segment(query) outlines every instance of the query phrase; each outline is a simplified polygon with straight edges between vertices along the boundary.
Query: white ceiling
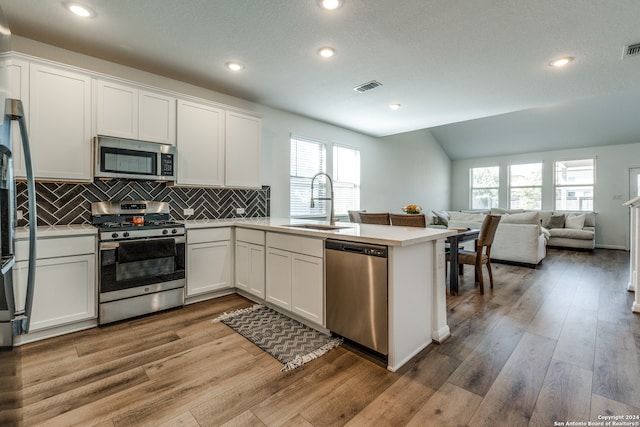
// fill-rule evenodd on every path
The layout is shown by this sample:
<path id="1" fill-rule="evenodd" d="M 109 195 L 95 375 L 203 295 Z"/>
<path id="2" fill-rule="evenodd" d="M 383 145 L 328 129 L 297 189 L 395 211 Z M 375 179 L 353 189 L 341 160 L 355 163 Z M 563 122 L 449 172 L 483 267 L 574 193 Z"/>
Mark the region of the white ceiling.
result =
<path id="1" fill-rule="evenodd" d="M 533 139 L 555 148 L 640 142 L 639 110 L 640 80 L 640 57 L 621 59 L 624 45 L 640 42 L 640 1 L 636 0 L 458 0 L 349 0 L 337 11 L 322 11 L 313 0 L 80 0 L 98 13 L 94 19 L 82 20 L 68 13 L 59 0 L 0 0 L 0 6 L 14 34 L 145 70 L 375 136 L 383 136 L 430 127 L 452 159 L 515 152 Z M 551 144 L 544 119 L 565 125 L 568 142 L 559 137 Z M 554 58 L 569 55 L 576 60 L 564 69 L 554 69 L 546 65 Z M 360 94 L 353 87 L 371 80 L 381 81 L 382 87 Z M 335 47 L 337 54 L 331 59 L 320 58 L 315 51 L 326 44 Z M 247 66 L 242 72 L 232 74 L 223 64 L 236 59 Z M 617 114 L 622 102 L 636 114 Z M 387 107 L 391 103 L 400 103 L 402 108 L 394 112 Z M 572 133 L 580 123 L 588 126 L 579 133 Z M 575 121 L 569 126 L 561 117 Z"/>

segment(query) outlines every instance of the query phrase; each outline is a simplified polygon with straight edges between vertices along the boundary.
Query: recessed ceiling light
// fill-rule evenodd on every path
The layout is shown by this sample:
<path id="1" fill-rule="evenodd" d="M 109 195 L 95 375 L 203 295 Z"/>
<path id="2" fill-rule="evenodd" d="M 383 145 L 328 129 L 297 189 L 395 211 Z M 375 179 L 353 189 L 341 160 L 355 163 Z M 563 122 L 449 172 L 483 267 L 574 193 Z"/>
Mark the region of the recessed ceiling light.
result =
<path id="1" fill-rule="evenodd" d="M 324 9 L 327 10 L 334 10 L 339 8 L 343 5 L 344 1 L 342 0 L 317 0 L 319 6 Z"/>
<path id="2" fill-rule="evenodd" d="M 335 49 L 331 47 L 323 47 L 318 50 L 318 54 L 323 57 L 327 58 L 331 57 L 335 55 Z"/>
<path id="3" fill-rule="evenodd" d="M 96 16 L 95 11 L 88 7 L 78 3 L 64 3 L 64 6 L 71 12 L 77 16 L 85 18 L 92 18 Z"/>
<path id="4" fill-rule="evenodd" d="M 550 66 L 555 67 L 562 67 L 568 64 L 574 60 L 574 58 L 572 57 L 563 57 L 554 60 L 549 63 Z"/>
<path id="5" fill-rule="evenodd" d="M 226 63 L 227 68 L 228 68 L 233 71 L 240 71 L 240 70 L 244 69 L 244 65 L 238 62 L 231 61 Z"/>
<path id="6" fill-rule="evenodd" d="M 400 109 L 401 105 L 402 104 L 389 104 L 389 108 L 393 110 L 397 110 Z"/>

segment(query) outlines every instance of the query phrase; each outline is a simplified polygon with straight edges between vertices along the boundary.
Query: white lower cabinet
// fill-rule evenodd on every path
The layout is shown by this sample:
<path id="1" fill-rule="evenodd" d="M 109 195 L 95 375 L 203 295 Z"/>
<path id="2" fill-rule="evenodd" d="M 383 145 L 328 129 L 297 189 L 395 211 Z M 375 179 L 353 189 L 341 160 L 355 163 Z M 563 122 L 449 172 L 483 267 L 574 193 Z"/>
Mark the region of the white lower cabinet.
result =
<path id="1" fill-rule="evenodd" d="M 261 299 L 265 299 L 265 232 L 262 231 L 237 228 L 236 233 L 235 256 L 235 284 L 236 288 L 249 293 Z"/>
<path id="2" fill-rule="evenodd" d="M 324 257 L 323 240 L 276 233 L 267 233 L 266 240 L 266 300 L 271 303 L 324 327 Z"/>
<path id="3" fill-rule="evenodd" d="M 292 289 L 292 253 L 288 251 L 267 247 L 266 252 L 266 300 L 278 306 L 291 311 Z"/>
<path id="4" fill-rule="evenodd" d="M 187 297 L 230 288 L 232 287 L 230 269 L 232 261 L 231 244 L 231 227 L 222 227 L 224 228 L 195 229 L 187 231 Z"/>
<path id="5" fill-rule="evenodd" d="M 30 332 L 94 318 L 96 317 L 96 273 L 95 236 L 84 236 L 82 237 L 52 238 L 38 239 L 33 303 L 30 327 Z M 28 269 L 28 241 L 18 241 L 16 245 L 16 262 L 13 269 L 14 288 L 16 289 L 16 303 L 19 309 L 24 307 Z"/>
<path id="6" fill-rule="evenodd" d="M 292 256 L 292 311 L 297 314 L 318 324 L 324 325 L 323 283 L 324 269 L 323 258 L 294 253 Z"/>

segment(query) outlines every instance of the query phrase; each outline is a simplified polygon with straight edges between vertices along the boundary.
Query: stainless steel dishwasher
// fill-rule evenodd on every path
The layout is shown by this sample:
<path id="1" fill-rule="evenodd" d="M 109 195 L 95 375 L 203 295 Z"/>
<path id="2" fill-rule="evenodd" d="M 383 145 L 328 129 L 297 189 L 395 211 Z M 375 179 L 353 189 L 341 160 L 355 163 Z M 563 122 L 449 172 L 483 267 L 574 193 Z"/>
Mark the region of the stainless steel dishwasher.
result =
<path id="1" fill-rule="evenodd" d="M 388 314 L 387 263 L 388 247 L 382 246 L 326 239 L 325 246 L 326 274 L 326 300 L 327 328 L 333 332 L 383 355 L 388 355 Z"/>

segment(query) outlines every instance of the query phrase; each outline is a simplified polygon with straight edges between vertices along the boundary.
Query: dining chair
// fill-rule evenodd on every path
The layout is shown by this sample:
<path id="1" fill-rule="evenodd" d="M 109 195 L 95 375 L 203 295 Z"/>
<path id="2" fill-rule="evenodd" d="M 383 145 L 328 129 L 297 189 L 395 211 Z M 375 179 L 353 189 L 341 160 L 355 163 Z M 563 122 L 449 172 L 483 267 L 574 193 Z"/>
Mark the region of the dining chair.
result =
<path id="1" fill-rule="evenodd" d="M 360 222 L 364 224 L 371 224 L 390 225 L 390 217 L 389 213 L 372 213 L 362 212 L 359 214 L 360 218 Z"/>
<path id="2" fill-rule="evenodd" d="M 420 227 L 425 228 L 426 226 L 426 218 L 424 214 L 390 214 L 391 225 L 396 226 Z"/>
<path id="3" fill-rule="evenodd" d="M 351 223 L 359 223 L 361 222 L 360 218 L 360 214 L 363 212 L 366 212 L 366 210 L 348 210 L 348 215 Z"/>
<path id="4" fill-rule="evenodd" d="M 484 294 L 484 282 L 483 277 L 482 266 L 486 264 L 490 282 L 490 287 L 493 288 L 493 279 L 491 265 L 491 248 L 497 228 L 501 218 L 501 215 L 486 215 L 481 226 L 480 232 L 475 247 L 475 251 L 460 249 L 458 252 L 458 263 L 460 266 L 465 265 L 474 265 L 477 279 L 477 283 L 480 289 L 480 294 Z M 446 256 L 448 260 L 450 255 Z"/>

